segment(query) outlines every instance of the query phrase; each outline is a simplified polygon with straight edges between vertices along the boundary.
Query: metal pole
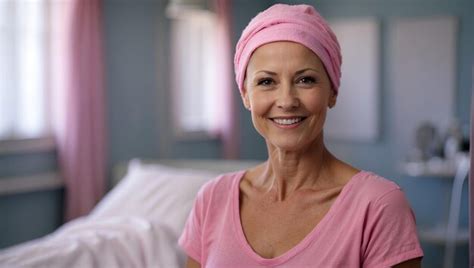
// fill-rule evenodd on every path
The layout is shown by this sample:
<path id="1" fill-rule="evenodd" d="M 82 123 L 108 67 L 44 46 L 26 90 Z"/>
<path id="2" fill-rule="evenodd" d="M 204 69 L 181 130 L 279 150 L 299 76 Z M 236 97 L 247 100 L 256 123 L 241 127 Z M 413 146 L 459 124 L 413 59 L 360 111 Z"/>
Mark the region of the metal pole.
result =
<path id="1" fill-rule="evenodd" d="M 470 139 L 470 157 L 471 165 L 470 163 L 469 182 L 469 218 L 470 226 L 469 230 L 470 234 L 469 248 L 470 252 L 470 268 L 474 268 L 474 195 L 474 181 L 473 176 L 474 158 L 472 154 L 474 147 L 473 142 L 474 144 L 474 124 L 473 126 L 474 120 L 474 95 L 472 91 L 474 91 L 474 66 L 473 64 L 471 81 L 472 85 L 471 98 L 471 118 L 470 122 L 471 126 Z"/>
<path id="2" fill-rule="evenodd" d="M 467 177 L 469 170 L 470 161 L 468 156 L 462 158 L 458 165 L 457 169 L 453 183 L 452 190 L 450 206 L 448 223 L 446 233 L 446 241 L 444 261 L 444 268 L 454 268 L 454 260 L 458 235 L 459 216 L 461 207 L 462 191 L 464 182 Z"/>

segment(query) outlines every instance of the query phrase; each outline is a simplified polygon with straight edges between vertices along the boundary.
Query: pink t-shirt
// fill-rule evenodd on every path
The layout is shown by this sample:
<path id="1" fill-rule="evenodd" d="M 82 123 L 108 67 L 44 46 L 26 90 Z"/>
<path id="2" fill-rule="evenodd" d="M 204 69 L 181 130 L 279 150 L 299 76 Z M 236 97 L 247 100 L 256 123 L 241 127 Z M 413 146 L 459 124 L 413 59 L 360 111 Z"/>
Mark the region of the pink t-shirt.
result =
<path id="1" fill-rule="evenodd" d="M 179 241 L 180 245 L 189 256 L 199 262 L 202 267 L 292 267 L 389 267 L 407 260 L 423 256 L 417 235 L 414 215 L 401 189 L 394 183 L 371 172 L 362 171 L 355 175 L 344 187 L 325 216 L 303 240 L 284 254 L 271 259 L 265 259 L 253 251 L 246 239 L 241 225 L 239 205 L 239 184 L 245 172 L 240 171 L 219 176 L 202 187 L 198 195 Z"/>

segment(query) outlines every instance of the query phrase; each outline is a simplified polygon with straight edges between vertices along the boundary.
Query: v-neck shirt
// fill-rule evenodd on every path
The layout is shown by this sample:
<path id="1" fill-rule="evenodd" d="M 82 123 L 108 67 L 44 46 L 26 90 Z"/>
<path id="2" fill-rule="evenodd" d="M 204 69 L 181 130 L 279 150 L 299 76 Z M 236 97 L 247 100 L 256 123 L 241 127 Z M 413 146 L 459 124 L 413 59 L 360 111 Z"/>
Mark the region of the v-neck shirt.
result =
<path id="1" fill-rule="evenodd" d="M 202 267 L 367 267 L 389 267 L 407 260 L 424 256 L 417 235 L 414 215 L 400 187 L 392 182 L 371 172 L 361 171 L 352 177 L 346 184 L 326 214 L 298 244 L 281 255 L 269 259 L 261 257 L 251 247 L 247 241 L 241 224 L 239 203 L 240 183 L 246 171 L 239 171 L 222 175 L 204 185 L 199 192 L 180 239 L 179 243 L 187 255 L 200 263 Z"/>

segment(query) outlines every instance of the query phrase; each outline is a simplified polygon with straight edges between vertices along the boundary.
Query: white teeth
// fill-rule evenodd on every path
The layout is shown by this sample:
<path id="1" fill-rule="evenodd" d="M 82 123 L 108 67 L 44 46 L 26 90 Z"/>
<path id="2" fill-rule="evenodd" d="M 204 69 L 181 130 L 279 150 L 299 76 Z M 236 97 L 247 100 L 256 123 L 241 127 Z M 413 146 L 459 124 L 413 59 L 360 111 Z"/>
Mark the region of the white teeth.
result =
<path id="1" fill-rule="evenodd" d="M 289 125 L 294 124 L 301 121 L 303 119 L 301 118 L 284 119 L 279 119 L 276 118 L 272 120 L 278 124 L 285 125 Z"/>

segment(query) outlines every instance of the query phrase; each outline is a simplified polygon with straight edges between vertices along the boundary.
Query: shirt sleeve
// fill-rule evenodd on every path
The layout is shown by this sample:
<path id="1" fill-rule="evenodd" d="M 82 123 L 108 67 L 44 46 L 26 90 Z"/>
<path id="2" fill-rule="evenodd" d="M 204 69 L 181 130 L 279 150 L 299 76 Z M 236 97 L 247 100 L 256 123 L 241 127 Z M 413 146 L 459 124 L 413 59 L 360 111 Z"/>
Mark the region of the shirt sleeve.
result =
<path id="1" fill-rule="evenodd" d="M 366 226 L 363 239 L 363 267 L 371 268 L 372 267 L 390 267 L 408 260 L 424 256 L 418 239 L 414 214 L 403 192 L 399 189 L 394 189 L 384 195 L 370 204 L 366 217 Z"/>
<path id="2" fill-rule="evenodd" d="M 204 186 L 198 193 L 192 209 L 189 215 L 187 220 L 183 231 L 178 241 L 179 246 L 184 250 L 187 255 L 202 264 L 202 225 L 204 214 Z"/>

